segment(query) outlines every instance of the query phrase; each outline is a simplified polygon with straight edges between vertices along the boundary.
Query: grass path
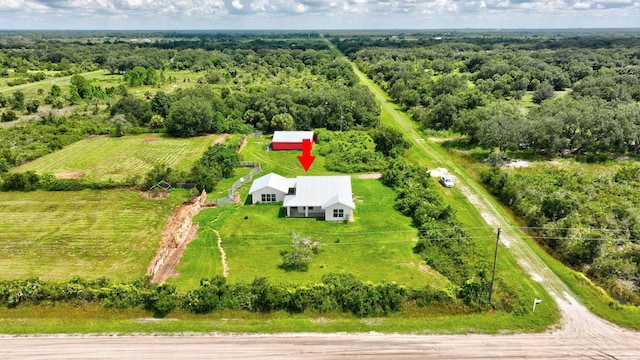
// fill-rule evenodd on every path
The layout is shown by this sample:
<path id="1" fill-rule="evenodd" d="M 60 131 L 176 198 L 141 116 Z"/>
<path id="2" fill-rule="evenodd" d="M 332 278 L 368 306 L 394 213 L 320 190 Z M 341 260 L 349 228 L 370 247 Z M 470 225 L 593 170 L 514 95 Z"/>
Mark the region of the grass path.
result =
<path id="1" fill-rule="evenodd" d="M 229 268 L 228 264 L 226 260 L 226 253 L 222 245 L 222 239 L 220 234 L 218 230 L 212 228 L 212 230 L 216 235 L 218 240 L 217 245 L 218 248 L 221 254 L 221 260 L 223 271 L 223 275 L 225 278 L 229 276 Z"/>

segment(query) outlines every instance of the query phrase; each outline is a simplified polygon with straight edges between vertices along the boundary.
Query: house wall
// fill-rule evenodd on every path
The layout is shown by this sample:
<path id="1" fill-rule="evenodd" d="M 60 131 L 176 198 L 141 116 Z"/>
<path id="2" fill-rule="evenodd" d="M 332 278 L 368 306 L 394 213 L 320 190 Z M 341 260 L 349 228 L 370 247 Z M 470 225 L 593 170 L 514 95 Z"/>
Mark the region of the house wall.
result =
<path id="1" fill-rule="evenodd" d="M 252 193 L 252 204 L 260 203 L 262 198 L 262 194 L 275 194 L 276 196 L 276 202 L 283 202 L 285 194 L 284 193 L 272 188 L 267 187 L 262 189 L 261 189 Z"/>
<path id="2" fill-rule="evenodd" d="M 325 209 L 325 220 L 330 221 L 343 221 L 346 219 L 351 219 L 352 217 L 352 209 L 348 207 L 341 204 L 335 204 Z M 333 210 L 336 209 L 342 209 L 343 211 L 344 217 L 334 217 L 333 214 Z"/>

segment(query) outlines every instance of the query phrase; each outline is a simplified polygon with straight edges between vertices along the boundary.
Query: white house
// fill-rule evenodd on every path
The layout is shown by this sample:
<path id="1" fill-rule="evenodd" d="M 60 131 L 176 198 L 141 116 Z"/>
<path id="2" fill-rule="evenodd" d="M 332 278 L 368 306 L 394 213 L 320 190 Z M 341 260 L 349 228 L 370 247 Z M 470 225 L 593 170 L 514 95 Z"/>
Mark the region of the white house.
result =
<path id="1" fill-rule="evenodd" d="M 351 177 L 347 176 L 299 176 L 294 179 L 285 178 L 273 173 L 271 173 L 254 181 L 249 192 L 252 196 L 252 203 L 269 202 L 282 202 L 286 209 L 288 217 L 309 217 L 324 218 L 325 220 L 340 221 L 347 219 L 353 219 L 353 212 L 355 205 L 352 199 Z"/>
<path id="2" fill-rule="evenodd" d="M 295 179 L 286 178 L 274 173 L 270 173 L 262 177 L 256 179 L 252 184 L 249 192 L 252 196 L 252 204 L 260 203 L 279 202 L 283 202 L 286 194 L 290 193 L 290 189 L 295 187 Z"/>

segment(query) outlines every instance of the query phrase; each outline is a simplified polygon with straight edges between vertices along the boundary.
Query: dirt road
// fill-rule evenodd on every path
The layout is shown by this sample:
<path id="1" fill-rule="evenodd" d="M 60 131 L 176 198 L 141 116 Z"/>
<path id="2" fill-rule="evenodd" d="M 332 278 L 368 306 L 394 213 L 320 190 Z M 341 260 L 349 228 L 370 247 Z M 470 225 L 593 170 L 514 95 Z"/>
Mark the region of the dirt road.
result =
<path id="1" fill-rule="evenodd" d="M 337 334 L 323 335 L 307 334 L 216 336 L 198 336 L 172 337 L 162 336 L 90 337 L 0 338 L 0 359 L 9 359 L 141 359 L 254 359 L 259 358 L 282 359 L 524 359 L 637 359 L 640 355 L 640 334 L 623 331 L 613 337 L 586 336 L 553 333 L 505 335 L 446 335 L 424 336 L 368 334 L 352 335 Z"/>

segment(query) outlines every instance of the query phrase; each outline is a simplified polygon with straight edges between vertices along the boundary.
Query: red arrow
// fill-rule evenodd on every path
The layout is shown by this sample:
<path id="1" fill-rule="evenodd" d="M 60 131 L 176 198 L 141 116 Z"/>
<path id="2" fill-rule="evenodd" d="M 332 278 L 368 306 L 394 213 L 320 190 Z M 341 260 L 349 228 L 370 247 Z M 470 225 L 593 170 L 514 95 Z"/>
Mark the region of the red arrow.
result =
<path id="1" fill-rule="evenodd" d="M 310 139 L 303 139 L 302 148 L 302 156 L 297 156 L 297 157 L 305 171 L 306 172 L 308 172 L 308 170 L 315 159 L 315 156 L 311 156 L 310 154 L 312 145 Z"/>

